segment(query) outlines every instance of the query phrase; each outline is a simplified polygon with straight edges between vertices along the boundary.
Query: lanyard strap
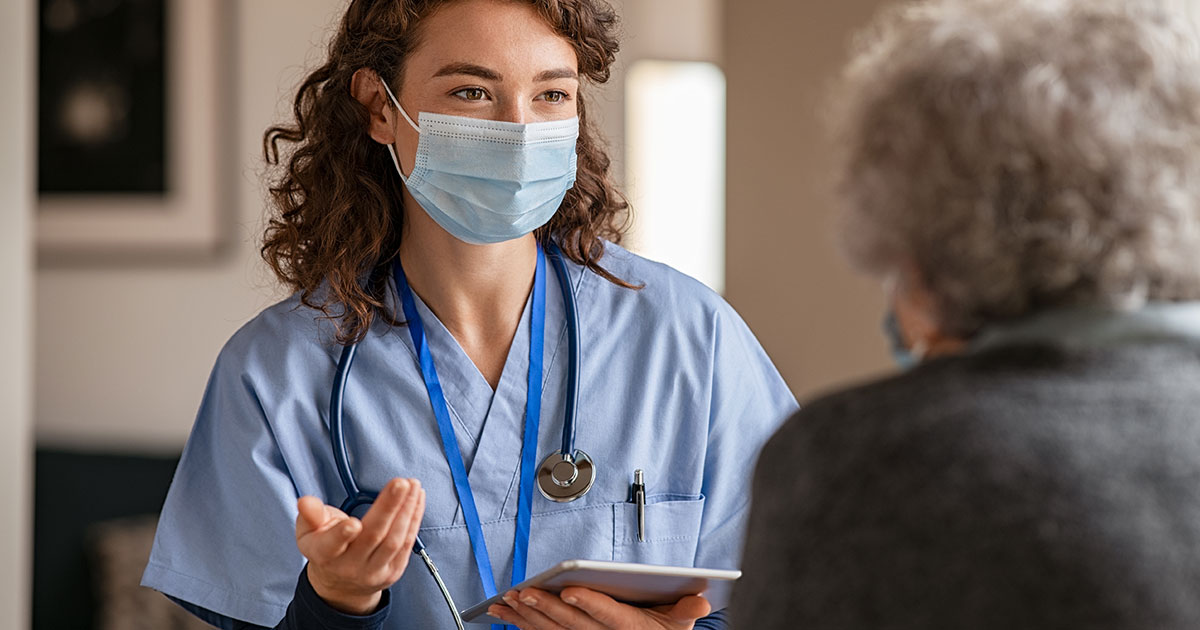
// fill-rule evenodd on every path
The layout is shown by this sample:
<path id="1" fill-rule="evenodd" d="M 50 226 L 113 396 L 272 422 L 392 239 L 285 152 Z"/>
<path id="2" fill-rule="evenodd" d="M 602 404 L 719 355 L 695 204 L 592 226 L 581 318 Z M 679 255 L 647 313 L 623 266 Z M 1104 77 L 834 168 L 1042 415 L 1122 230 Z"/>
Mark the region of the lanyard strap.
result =
<path id="1" fill-rule="evenodd" d="M 486 597 L 490 598 L 498 593 L 479 515 L 450 417 L 448 406 L 424 332 L 422 323 L 398 257 L 394 264 L 395 282 L 401 297 L 407 325 L 419 359 L 420 368 L 438 426 L 445 457 L 450 468 L 458 499 L 464 515 L 476 566 Z M 545 316 L 545 256 L 539 243 L 537 247 L 537 259 L 531 307 L 531 331 L 527 395 L 521 456 L 518 506 L 511 581 L 510 586 L 525 580 L 530 537 L 534 477 L 536 473 L 536 451 L 542 393 Z"/>

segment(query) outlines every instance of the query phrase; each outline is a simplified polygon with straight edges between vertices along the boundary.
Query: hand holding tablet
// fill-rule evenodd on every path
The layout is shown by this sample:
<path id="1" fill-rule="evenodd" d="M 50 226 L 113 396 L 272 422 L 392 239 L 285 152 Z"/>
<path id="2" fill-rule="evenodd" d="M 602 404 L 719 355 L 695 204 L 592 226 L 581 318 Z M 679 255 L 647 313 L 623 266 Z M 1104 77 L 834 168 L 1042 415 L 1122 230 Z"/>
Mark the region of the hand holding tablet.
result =
<path id="1" fill-rule="evenodd" d="M 647 613 L 666 617 L 667 613 L 688 615 L 689 611 L 698 613 L 693 619 L 708 613 L 700 608 L 716 610 L 726 607 L 730 597 L 733 583 L 740 575 L 740 571 L 719 570 L 582 560 L 565 561 L 505 592 L 524 592 L 556 595 L 571 586 L 583 587 L 604 595 L 595 602 L 580 602 L 580 609 L 586 609 L 586 604 L 604 601 L 611 609 L 613 600 L 641 608 L 668 607 L 666 611 Z M 519 602 L 505 603 L 501 594 L 470 607 L 462 613 L 463 620 L 472 623 L 501 623 L 505 621 L 488 615 L 488 609 L 495 604 L 507 606 L 525 618 L 557 614 L 584 614 L 582 610 L 556 611 L 553 606 L 563 607 L 562 601 L 553 596 L 553 602 L 537 602 L 532 606 Z M 703 600 L 688 596 L 702 596 Z"/>

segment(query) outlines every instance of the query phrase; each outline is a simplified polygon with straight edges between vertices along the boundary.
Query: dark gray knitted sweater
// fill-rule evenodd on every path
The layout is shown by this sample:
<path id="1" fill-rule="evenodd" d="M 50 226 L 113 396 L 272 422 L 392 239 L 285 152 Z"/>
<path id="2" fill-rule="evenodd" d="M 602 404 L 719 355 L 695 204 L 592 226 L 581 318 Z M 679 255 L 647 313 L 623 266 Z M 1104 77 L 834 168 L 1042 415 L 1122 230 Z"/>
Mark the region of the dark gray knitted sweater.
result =
<path id="1" fill-rule="evenodd" d="M 876 628 L 915 629 L 1200 629 L 1200 344 L 1181 340 L 1083 349 L 1031 344 L 1000 347 L 976 354 L 933 361 L 899 376 L 818 399 L 793 417 L 764 449 L 756 473 L 744 568 L 732 608 L 735 629 Z"/>

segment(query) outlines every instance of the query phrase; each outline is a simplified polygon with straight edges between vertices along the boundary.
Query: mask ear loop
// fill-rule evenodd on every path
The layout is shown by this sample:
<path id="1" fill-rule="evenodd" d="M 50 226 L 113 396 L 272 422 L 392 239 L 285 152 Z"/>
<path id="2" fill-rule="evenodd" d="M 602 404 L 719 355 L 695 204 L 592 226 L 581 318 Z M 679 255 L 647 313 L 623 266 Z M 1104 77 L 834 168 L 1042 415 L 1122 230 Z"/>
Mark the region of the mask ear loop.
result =
<path id="1" fill-rule="evenodd" d="M 380 79 L 381 84 L 388 95 L 392 102 L 399 111 L 407 123 L 419 134 L 421 133 L 420 127 L 412 120 L 388 86 L 387 82 Z M 387 148 L 398 173 L 402 181 L 407 184 L 408 178 L 404 175 L 393 144 L 388 144 Z"/>

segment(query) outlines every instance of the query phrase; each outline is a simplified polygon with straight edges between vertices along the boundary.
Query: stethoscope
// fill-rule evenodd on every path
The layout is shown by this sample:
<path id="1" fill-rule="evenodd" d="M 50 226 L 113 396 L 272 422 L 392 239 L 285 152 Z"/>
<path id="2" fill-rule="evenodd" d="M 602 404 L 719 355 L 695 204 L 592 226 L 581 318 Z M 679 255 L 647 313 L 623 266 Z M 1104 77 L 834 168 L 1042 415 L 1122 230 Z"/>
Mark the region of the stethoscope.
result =
<path id="1" fill-rule="evenodd" d="M 562 253 L 553 243 L 546 247 L 547 256 L 552 262 L 558 281 L 565 309 L 569 344 L 567 390 L 561 445 L 560 449 L 549 454 L 541 463 L 536 474 L 537 486 L 543 497 L 556 502 L 571 502 L 585 495 L 594 484 L 597 470 L 593 460 L 583 451 L 574 448 L 579 386 L 580 346 L 578 324 L 578 313 L 573 290 Z M 343 347 L 334 376 L 329 406 L 330 435 L 336 467 L 347 496 L 340 509 L 347 514 L 359 507 L 373 503 L 379 493 L 361 489 L 356 480 L 349 461 L 343 426 L 344 393 L 358 345 L 351 343 Z M 460 630 L 463 625 L 455 604 L 419 536 L 413 546 L 413 552 L 421 557 L 436 582 L 452 612 Z"/>

